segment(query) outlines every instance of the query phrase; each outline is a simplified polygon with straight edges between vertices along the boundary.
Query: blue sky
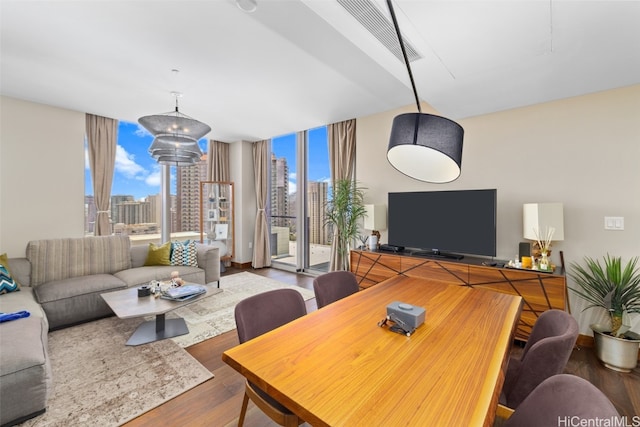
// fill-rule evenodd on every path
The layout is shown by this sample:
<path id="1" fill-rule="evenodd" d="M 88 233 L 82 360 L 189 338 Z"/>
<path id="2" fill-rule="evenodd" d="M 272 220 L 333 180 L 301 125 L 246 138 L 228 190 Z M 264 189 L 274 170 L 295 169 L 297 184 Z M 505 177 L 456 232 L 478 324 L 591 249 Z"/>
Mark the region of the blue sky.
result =
<path id="1" fill-rule="evenodd" d="M 136 123 L 120 121 L 119 125 L 114 177 L 111 195 L 133 195 L 136 200 L 142 199 L 149 195 L 160 194 L 160 167 L 154 159 L 148 154 L 148 149 L 154 139 L 146 130 Z M 328 160 L 327 133 L 326 127 L 320 127 L 309 131 L 309 168 L 308 172 L 310 181 L 328 181 L 330 176 Z M 274 151 L 277 157 L 286 157 L 289 167 L 290 192 L 296 192 L 295 134 L 273 138 Z M 93 190 L 89 168 L 88 157 L 85 152 L 85 194 L 92 195 Z M 175 169 L 171 167 L 171 194 L 175 193 Z M 206 138 L 200 141 L 200 148 L 206 153 Z"/>
<path id="2" fill-rule="evenodd" d="M 309 146 L 308 151 L 308 171 L 309 181 L 330 181 L 330 171 L 328 158 L 327 131 L 327 127 L 319 127 L 308 131 Z M 296 138 L 295 133 L 278 137 L 272 139 L 272 150 L 278 158 L 286 157 L 289 168 L 289 193 L 296 193 L 297 185 L 297 166 L 295 154 Z"/>

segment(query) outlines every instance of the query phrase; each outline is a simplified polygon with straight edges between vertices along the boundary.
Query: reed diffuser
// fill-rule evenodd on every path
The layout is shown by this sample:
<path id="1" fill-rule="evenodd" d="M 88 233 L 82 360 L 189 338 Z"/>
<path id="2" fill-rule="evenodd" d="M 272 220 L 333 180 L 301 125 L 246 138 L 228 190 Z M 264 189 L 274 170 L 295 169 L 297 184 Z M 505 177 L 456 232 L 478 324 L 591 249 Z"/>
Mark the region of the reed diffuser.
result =
<path id="1" fill-rule="evenodd" d="M 538 268 L 541 270 L 547 271 L 552 269 L 548 256 L 550 252 L 551 240 L 555 231 L 555 227 L 547 227 L 544 234 L 540 234 L 540 230 L 536 229 L 533 230 L 536 237 L 536 242 L 540 250 L 540 259 L 538 262 Z"/>

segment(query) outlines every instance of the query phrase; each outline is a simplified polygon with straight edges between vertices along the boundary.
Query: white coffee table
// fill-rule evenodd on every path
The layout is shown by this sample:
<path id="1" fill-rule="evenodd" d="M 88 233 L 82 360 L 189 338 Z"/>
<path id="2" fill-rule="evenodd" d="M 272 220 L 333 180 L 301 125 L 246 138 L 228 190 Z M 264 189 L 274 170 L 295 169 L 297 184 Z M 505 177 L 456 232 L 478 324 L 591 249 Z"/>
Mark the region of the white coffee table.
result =
<path id="1" fill-rule="evenodd" d="M 203 285 L 207 292 L 185 301 L 175 301 L 153 296 L 138 297 L 138 289 L 134 288 L 100 294 L 102 297 L 117 316 L 122 319 L 155 315 L 155 320 L 143 322 L 127 341 L 126 345 L 135 346 L 187 334 L 189 331 L 184 318 L 165 319 L 165 314 L 170 311 L 189 304 L 205 297 L 221 292 L 223 290 L 209 285 Z"/>

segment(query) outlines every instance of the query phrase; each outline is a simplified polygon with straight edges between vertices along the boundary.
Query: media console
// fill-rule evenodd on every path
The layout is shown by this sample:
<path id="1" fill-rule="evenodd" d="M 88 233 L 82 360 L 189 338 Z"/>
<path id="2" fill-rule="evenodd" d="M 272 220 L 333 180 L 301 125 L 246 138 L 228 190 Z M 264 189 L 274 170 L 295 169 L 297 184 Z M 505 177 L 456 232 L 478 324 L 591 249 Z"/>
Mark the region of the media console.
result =
<path id="1" fill-rule="evenodd" d="M 356 275 L 361 289 L 373 286 L 393 276 L 400 275 L 423 278 L 439 282 L 518 295 L 523 298 L 523 306 L 521 315 L 515 334 L 516 339 L 526 341 L 536 320 L 541 313 L 550 309 L 567 310 L 566 276 L 558 269 L 553 273 L 538 272 L 534 270 L 525 270 L 483 265 L 486 260 L 467 256 L 461 260 L 441 259 L 404 254 L 375 251 L 353 250 L 350 254 L 351 271 Z"/>
<path id="2" fill-rule="evenodd" d="M 462 255 L 452 253 L 442 252 L 438 250 L 426 251 L 414 251 L 409 253 L 408 255 L 432 258 L 443 259 L 460 260 L 465 257 Z"/>

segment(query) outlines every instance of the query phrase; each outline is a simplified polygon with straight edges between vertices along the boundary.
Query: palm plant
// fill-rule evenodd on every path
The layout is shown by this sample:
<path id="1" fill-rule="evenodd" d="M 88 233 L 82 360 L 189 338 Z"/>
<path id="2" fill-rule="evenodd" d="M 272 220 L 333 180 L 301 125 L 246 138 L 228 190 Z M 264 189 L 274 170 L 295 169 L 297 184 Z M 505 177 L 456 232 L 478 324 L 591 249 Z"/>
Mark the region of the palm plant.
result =
<path id="1" fill-rule="evenodd" d="M 364 189 L 358 186 L 357 182 L 347 179 L 342 179 L 335 182 L 332 192 L 332 198 L 327 202 L 325 212 L 325 220 L 326 224 L 332 224 L 334 228 L 334 239 L 337 243 L 336 247 L 341 261 L 340 269 L 349 270 L 349 259 L 348 255 L 350 242 L 358 237 L 358 221 L 366 215 L 366 210 L 364 204 Z"/>
<path id="2" fill-rule="evenodd" d="M 611 334 L 617 337 L 628 330 L 628 325 L 623 326 L 623 315 L 633 313 L 640 313 L 640 272 L 637 267 L 638 257 L 633 258 L 623 267 L 621 257 L 611 257 L 607 255 L 604 259 L 604 267 L 596 260 L 585 256 L 586 268 L 574 263 L 571 264 L 572 271 L 570 275 L 579 287 L 570 289 L 591 304 L 584 309 L 596 307 L 606 310 L 610 317 L 612 327 Z"/>

